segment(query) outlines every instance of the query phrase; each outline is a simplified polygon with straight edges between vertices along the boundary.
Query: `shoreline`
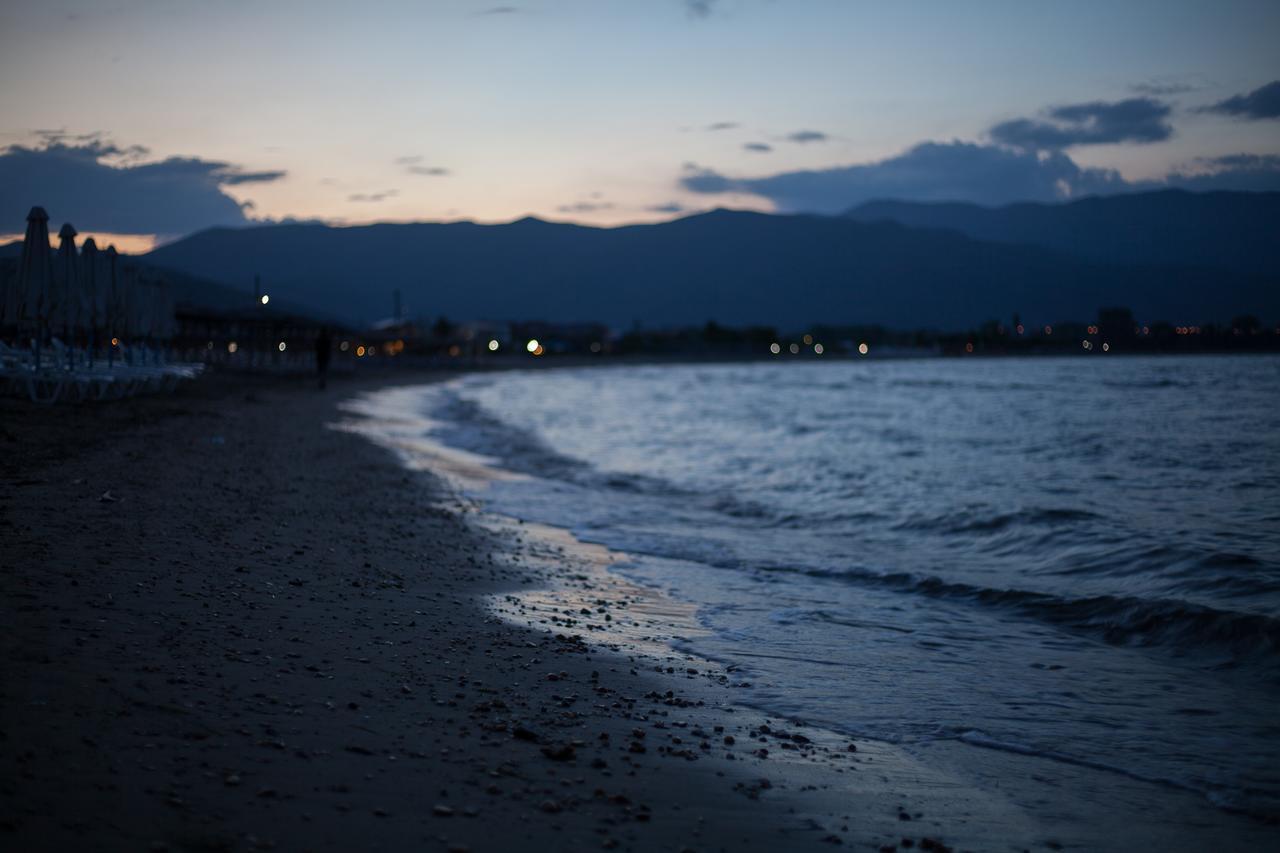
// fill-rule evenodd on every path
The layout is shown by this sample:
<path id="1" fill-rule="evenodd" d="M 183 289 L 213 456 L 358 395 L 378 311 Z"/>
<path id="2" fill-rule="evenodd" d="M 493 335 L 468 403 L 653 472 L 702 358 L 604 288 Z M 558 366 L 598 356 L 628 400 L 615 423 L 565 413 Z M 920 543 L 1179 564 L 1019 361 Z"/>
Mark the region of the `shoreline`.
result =
<path id="1" fill-rule="evenodd" d="M 32 451 L 6 463 L 5 535 L 10 565 L 3 578 L 4 658 L 0 835 L 15 849 L 346 849 L 370 845 L 500 851 L 517 845 L 617 849 L 773 849 L 834 844 L 834 839 L 900 841 L 899 806 L 915 807 L 909 790 L 870 792 L 858 802 L 824 794 L 848 766 L 875 759 L 809 743 L 784 760 L 748 757 L 763 716 L 711 708 L 691 693 L 688 674 L 644 672 L 633 661 L 561 635 L 516 628 L 483 612 L 475 596 L 531 586 L 538 574 L 492 558 L 502 544 L 462 520 L 458 501 L 433 477 L 408 476 L 382 449 L 328 426 L 353 385 L 318 393 L 297 383 L 263 383 L 250 390 L 210 383 L 169 398 L 139 399 L 76 413 L 59 429 L 53 409 L 6 421 L 6 438 Z M 912 836 L 948 839 L 928 816 L 912 825 Z M 80 448 L 66 443 L 89 423 L 98 429 Z"/>
<path id="2" fill-rule="evenodd" d="M 600 647 L 567 623 L 540 631 L 495 618 L 484 600 L 571 587 L 590 600 L 611 576 L 591 554 L 526 530 L 487 529 L 473 504 L 448 488 L 430 463 L 411 473 L 383 448 L 331 425 L 350 415 L 337 407 L 359 392 L 456 376 L 444 373 L 334 381 L 325 393 L 304 382 L 211 377 L 173 396 L 67 409 L 5 409 L 4 596 L 6 678 L 0 689 L 0 837 L 16 849 L 346 849 L 371 846 L 461 850 L 540 848 L 771 850 L 847 844 L 870 850 L 929 839 L 959 849 L 1055 849 L 1060 846 L 1126 847 L 1136 839 L 1118 818 L 1090 830 L 1084 802 L 1063 802 L 1050 820 L 1015 803 L 1026 772 L 1018 757 L 926 764 L 889 745 L 852 739 L 739 706 L 724 666 L 654 649 Z M 1205 842 L 1174 824 L 1153 839 L 1178 850 Z M 1093 798 L 1124 797 L 1129 788 L 1103 785 Z M 1187 804 L 1170 796 L 1166 815 Z"/>
<path id="3" fill-rule="evenodd" d="M 808 719 L 812 711 L 772 707 L 769 701 L 746 690 L 730 700 L 740 709 L 784 719 L 799 713 L 811 734 L 831 725 L 828 736 L 878 744 L 898 752 L 897 761 L 926 762 L 932 771 L 952 772 L 961 787 L 977 786 L 990 795 L 1006 789 L 1045 839 L 1052 835 L 1087 849 L 1125 849 L 1126 845 L 1154 842 L 1167 849 L 1198 849 L 1207 844 L 1229 843 L 1267 837 L 1275 820 L 1268 814 L 1233 806 L 1210 791 L 1170 778 L 1146 775 L 1109 761 L 1102 755 L 1044 752 L 1019 744 L 953 734 L 901 744 L 860 731 L 856 723 L 844 727 L 830 718 Z M 552 624 L 588 630 L 587 639 L 617 650 L 649 649 L 649 653 L 686 655 L 692 638 L 709 633 L 698 621 L 694 604 L 635 580 L 627 566 L 638 558 L 612 549 L 607 537 L 590 536 L 581 540 L 569 529 L 548 526 L 536 518 L 509 518 L 482 507 L 487 484 L 513 479 L 528 480 L 530 475 L 506 470 L 501 463 L 443 443 L 426 435 L 433 422 L 425 416 L 407 425 L 398 420 L 392 430 L 372 438 L 395 446 L 409 467 L 441 471 L 478 505 L 477 515 L 531 532 L 563 563 L 567 549 L 589 570 L 569 583 L 550 575 L 538 588 L 496 603 L 512 622 L 528 625 L 547 613 Z M 641 616 L 658 616 L 626 624 L 601 622 L 619 601 L 634 607 L 639 599 Z M 389 400 L 380 414 L 394 418 L 418 409 L 417 400 Z M 751 674 L 750 653 L 707 659 L 734 672 L 746 659 L 744 673 Z M 368 416 L 378 418 L 379 405 L 363 406 Z M 1043 804 L 1056 800 L 1057 807 L 1046 810 Z M 706 569 L 691 563 L 687 571 Z M 1010 788 L 1013 779 L 1023 787 Z"/>

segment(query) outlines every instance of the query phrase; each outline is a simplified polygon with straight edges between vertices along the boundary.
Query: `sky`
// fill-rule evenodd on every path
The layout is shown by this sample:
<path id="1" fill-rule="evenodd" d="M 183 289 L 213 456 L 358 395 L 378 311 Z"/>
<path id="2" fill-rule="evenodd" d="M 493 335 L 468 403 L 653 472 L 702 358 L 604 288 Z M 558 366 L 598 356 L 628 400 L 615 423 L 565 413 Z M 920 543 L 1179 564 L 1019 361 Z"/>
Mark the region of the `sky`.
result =
<path id="1" fill-rule="evenodd" d="M 781 212 L 837 213 L 871 199 L 958 200 L 994 204 L 1156 188 L 1280 190 L 1280 4 L 1274 1 L 858 2 L 851 0 L 446 0 L 418 2 L 47 0 L 0 7 L 0 235 L 21 233 L 29 206 L 43 204 L 52 218 L 133 248 L 214 226 L 308 219 L 340 224 L 432 220 L 508 221 L 526 215 L 598 225 L 655 221 L 722 206 Z"/>

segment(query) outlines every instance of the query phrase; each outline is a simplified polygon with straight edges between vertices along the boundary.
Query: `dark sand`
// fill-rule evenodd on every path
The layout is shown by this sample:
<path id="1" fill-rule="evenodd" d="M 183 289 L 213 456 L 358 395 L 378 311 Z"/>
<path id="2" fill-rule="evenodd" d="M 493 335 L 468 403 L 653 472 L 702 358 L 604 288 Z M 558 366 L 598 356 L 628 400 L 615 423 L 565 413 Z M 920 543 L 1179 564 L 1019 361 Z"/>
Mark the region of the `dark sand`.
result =
<path id="1" fill-rule="evenodd" d="M 1090 826 L 1092 802 L 1053 793 L 1070 776 L 1032 781 L 1018 757 L 994 757 L 983 779 L 918 762 L 893 747 L 840 737 L 738 707 L 735 674 L 652 647 L 599 643 L 582 622 L 601 622 L 600 611 L 544 622 L 530 611 L 542 589 L 561 588 L 617 606 L 630 595 L 587 571 L 594 555 L 485 523 L 433 473 L 408 473 L 394 455 L 357 435 L 327 426 L 346 417 L 336 405 L 361 388 L 424 377 L 340 382 L 323 394 L 298 381 L 252 382 L 213 376 L 167 398 L 45 409 L 1 401 L 0 596 L 0 850 L 745 850 L 925 848 L 1001 850 L 1124 847 L 1139 839 L 1177 849 L 1217 836 L 1215 811 L 1180 795 L 1162 800 L 1162 811 L 1196 821 L 1209 835 L 1195 836 L 1155 811 L 1135 836 L 1128 805 Z M 1044 791 L 1049 818 L 1031 813 L 1018 799 Z M 494 600 L 531 624 L 525 628 L 495 616 Z M 634 602 L 653 623 L 665 618 L 660 604 Z M 1122 789 L 1094 788 L 1097 799 L 1123 803 Z"/>

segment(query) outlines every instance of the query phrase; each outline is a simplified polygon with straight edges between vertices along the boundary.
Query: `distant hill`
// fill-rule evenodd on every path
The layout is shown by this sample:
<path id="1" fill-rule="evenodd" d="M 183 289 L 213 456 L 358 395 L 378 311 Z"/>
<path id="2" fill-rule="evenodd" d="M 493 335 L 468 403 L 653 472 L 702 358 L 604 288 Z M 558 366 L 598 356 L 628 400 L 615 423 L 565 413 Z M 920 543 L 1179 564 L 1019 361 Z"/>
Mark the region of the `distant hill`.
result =
<path id="1" fill-rule="evenodd" d="M 1204 193 L 1172 190 L 1087 198 L 1063 204 L 1020 203 L 992 209 L 969 203 L 931 203 L 875 200 L 850 210 L 845 216 L 860 222 L 892 221 L 909 227 L 950 229 L 983 241 L 1032 245 L 1058 250 L 1096 261 L 1132 265 L 1200 266 L 1273 276 L 1280 275 L 1280 193 L 1209 192 Z"/>
<path id="2" fill-rule="evenodd" d="M 393 290 L 401 289 L 407 314 L 445 315 L 452 318 L 599 320 L 616 326 L 693 324 L 713 319 L 724 324 L 767 323 L 790 329 L 816 322 L 877 323 L 903 328 L 961 329 L 1017 311 L 1030 323 L 1093 319 L 1099 306 L 1128 305 L 1142 318 L 1201 322 L 1246 313 L 1280 317 L 1280 292 L 1274 278 L 1193 267 L 1159 268 L 1103 264 L 1040 247 L 981 242 L 954 231 L 910 228 L 894 223 L 864 223 L 843 217 L 785 216 L 718 210 L 665 223 L 605 229 L 527 219 L 507 224 L 437 223 L 343 227 L 303 224 L 208 230 L 156 249 L 145 258 L 150 263 L 247 289 L 258 272 L 267 292 L 354 322 L 367 322 L 390 314 Z"/>

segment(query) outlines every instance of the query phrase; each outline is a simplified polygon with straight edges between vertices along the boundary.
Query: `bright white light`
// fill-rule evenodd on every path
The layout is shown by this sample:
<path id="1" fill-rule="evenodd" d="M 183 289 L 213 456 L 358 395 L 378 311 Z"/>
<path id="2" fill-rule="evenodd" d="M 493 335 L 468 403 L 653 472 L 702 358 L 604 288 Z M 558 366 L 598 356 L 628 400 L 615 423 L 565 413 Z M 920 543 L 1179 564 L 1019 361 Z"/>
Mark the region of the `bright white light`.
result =
<path id="1" fill-rule="evenodd" d="M 530 339 L 526 345 L 526 349 L 529 353 L 533 353 L 540 348 L 540 344 L 537 339 Z"/>
<path id="2" fill-rule="evenodd" d="M 862 355 L 867 355 L 869 351 L 869 346 L 864 342 L 859 344 L 858 348 L 858 352 Z"/>
<path id="3" fill-rule="evenodd" d="M 775 355 L 779 354 L 781 351 L 781 346 L 775 342 L 771 343 L 769 348 L 771 353 Z"/>
<path id="4" fill-rule="evenodd" d="M 269 303 L 270 299 L 269 295 L 263 294 L 260 298 L 260 303 L 265 306 Z"/>
<path id="5" fill-rule="evenodd" d="M 824 346 L 820 343 L 816 343 L 813 348 L 815 353 L 816 354 L 820 355 L 824 353 Z"/>
<path id="6" fill-rule="evenodd" d="M 489 352 L 495 352 L 498 350 L 500 345 L 498 340 L 494 339 L 490 339 L 487 345 Z"/>
<path id="7" fill-rule="evenodd" d="M 228 352 L 233 354 L 237 352 L 238 348 L 237 342 L 233 341 L 229 342 L 227 346 Z"/>
<path id="8" fill-rule="evenodd" d="M 285 342 L 282 341 L 278 343 L 278 351 L 283 352 L 288 348 Z"/>

